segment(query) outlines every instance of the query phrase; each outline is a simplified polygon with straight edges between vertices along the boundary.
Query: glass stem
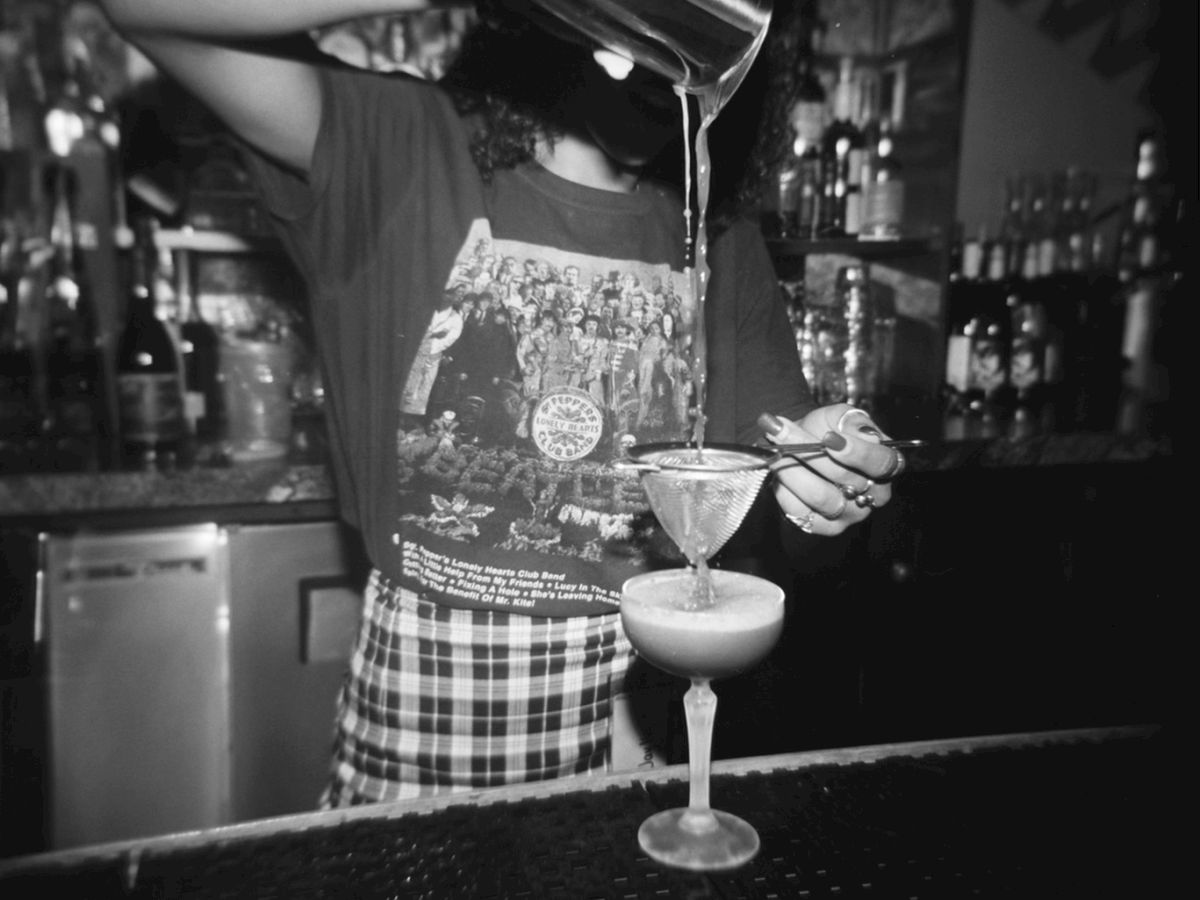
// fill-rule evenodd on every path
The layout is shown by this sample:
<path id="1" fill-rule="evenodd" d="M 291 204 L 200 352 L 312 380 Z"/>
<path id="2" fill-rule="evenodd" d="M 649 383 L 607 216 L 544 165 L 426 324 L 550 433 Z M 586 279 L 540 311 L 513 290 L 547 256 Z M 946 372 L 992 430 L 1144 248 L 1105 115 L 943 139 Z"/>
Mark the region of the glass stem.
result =
<path id="1" fill-rule="evenodd" d="M 694 679 L 684 697 L 684 703 L 688 732 L 689 760 L 689 805 L 679 822 L 682 829 L 699 834 L 715 831 L 719 826 L 709 804 L 709 790 L 712 737 L 717 699 L 707 680 Z"/>

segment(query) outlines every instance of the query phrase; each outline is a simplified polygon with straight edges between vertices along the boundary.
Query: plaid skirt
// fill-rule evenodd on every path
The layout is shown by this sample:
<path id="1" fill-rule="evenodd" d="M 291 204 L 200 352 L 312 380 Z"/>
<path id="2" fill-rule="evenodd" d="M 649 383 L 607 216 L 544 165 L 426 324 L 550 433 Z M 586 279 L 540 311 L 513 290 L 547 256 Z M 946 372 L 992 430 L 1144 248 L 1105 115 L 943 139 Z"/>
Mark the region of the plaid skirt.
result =
<path id="1" fill-rule="evenodd" d="M 621 688 L 632 654 L 616 613 L 595 617 L 543 618 L 494 611 L 450 609 L 393 585 L 375 571 L 368 582 L 360 631 L 339 700 L 331 780 L 320 801 L 325 808 L 407 798 L 604 771 L 610 762 L 612 701 Z"/>

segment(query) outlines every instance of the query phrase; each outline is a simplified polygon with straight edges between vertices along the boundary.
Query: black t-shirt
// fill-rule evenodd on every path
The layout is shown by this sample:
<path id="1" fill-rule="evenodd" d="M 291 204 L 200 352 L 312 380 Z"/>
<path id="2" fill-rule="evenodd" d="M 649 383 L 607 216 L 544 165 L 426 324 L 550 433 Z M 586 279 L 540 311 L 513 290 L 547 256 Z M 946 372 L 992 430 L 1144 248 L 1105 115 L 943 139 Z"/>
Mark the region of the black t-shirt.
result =
<path id="1" fill-rule="evenodd" d="M 323 120 L 307 183 L 257 156 L 251 164 L 285 241 L 308 283 L 326 389 L 335 478 L 344 517 L 362 530 L 373 563 L 386 577 L 449 605 L 545 615 L 587 615 L 614 611 L 624 578 L 658 564 L 668 543 L 654 526 L 636 477 L 610 467 L 627 443 L 686 439 L 691 433 L 687 368 L 696 304 L 684 262 L 685 222 L 679 201 L 669 189 L 645 183 L 628 195 L 569 183 L 536 164 L 499 172 L 484 184 L 469 155 L 467 126 L 438 86 L 403 77 L 330 69 L 323 77 Z M 706 309 L 709 366 L 706 440 L 753 442 L 761 437 L 754 422 L 761 411 L 796 417 L 811 405 L 769 257 L 755 227 L 742 221 L 712 242 Z M 448 298 L 462 315 L 461 334 L 441 352 L 432 352 Z"/>

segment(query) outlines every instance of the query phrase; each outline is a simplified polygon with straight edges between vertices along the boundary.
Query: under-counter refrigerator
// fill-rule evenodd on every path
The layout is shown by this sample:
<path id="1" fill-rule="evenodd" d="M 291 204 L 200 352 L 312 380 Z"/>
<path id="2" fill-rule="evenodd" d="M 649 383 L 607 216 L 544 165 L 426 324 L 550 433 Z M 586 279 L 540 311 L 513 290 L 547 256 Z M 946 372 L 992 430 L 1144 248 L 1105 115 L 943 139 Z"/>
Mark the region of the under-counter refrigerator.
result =
<path id="1" fill-rule="evenodd" d="M 227 535 L 214 524 L 140 531 L 42 535 L 41 599 L 47 697 L 49 838 L 55 848 L 214 826 L 228 822 L 230 805 L 229 594 Z"/>

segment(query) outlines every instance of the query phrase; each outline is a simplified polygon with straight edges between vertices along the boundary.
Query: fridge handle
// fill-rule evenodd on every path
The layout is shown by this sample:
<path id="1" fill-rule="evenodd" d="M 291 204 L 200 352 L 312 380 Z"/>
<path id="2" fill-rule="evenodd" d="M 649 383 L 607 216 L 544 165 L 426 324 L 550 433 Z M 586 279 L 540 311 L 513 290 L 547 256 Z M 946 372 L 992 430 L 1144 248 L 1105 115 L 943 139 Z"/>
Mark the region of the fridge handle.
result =
<path id="1" fill-rule="evenodd" d="M 45 595 L 46 587 L 45 570 L 46 572 L 48 532 L 38 532 L 36 542 L 36 552 L 37 560 L 34 589 L 33 646 L 39 650 L 43 647 L 46 633 L 46 624 L 45 620 L 47 607 Z"/>

